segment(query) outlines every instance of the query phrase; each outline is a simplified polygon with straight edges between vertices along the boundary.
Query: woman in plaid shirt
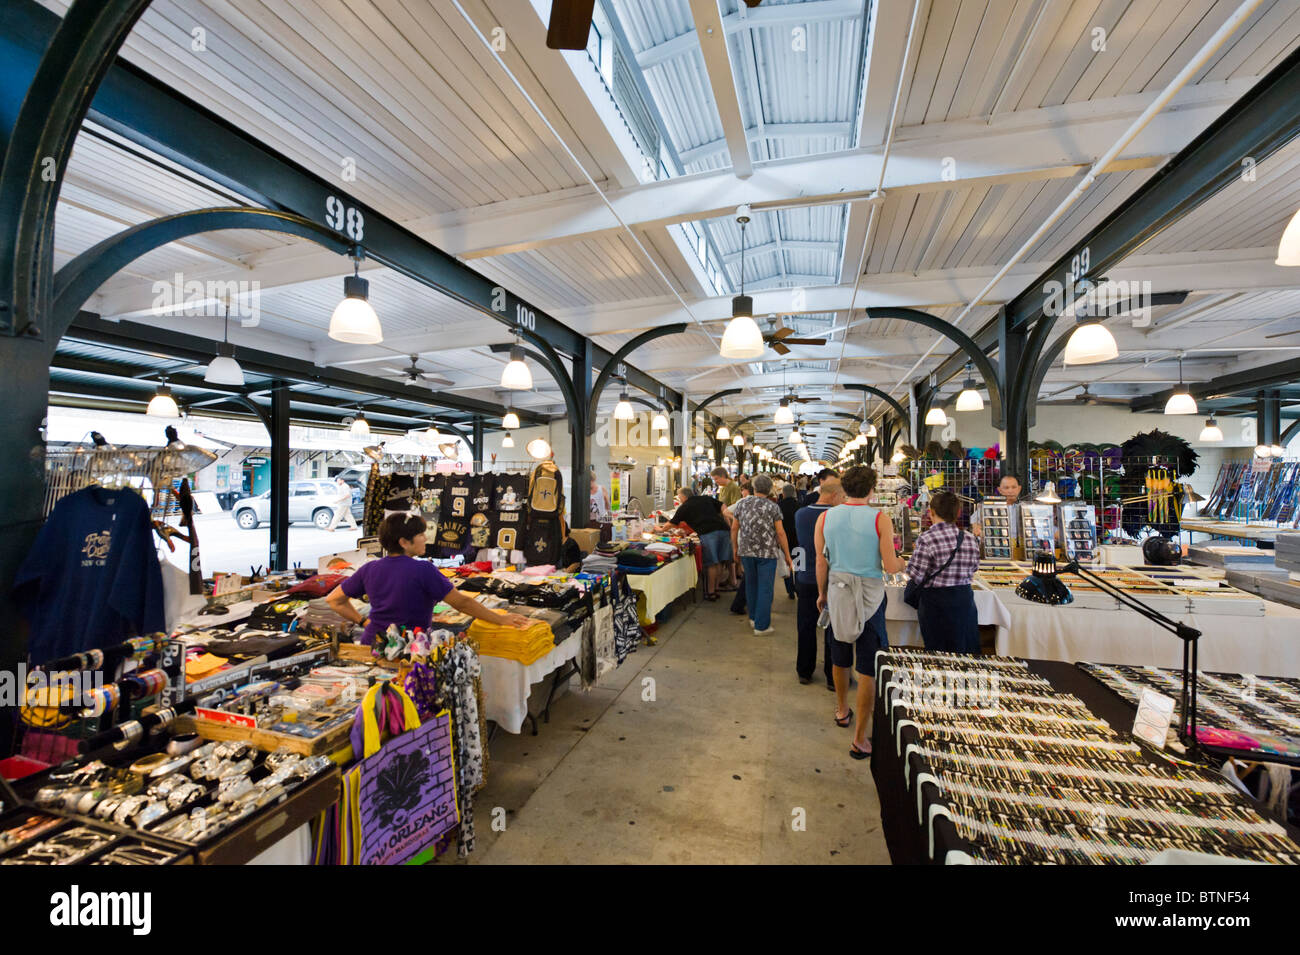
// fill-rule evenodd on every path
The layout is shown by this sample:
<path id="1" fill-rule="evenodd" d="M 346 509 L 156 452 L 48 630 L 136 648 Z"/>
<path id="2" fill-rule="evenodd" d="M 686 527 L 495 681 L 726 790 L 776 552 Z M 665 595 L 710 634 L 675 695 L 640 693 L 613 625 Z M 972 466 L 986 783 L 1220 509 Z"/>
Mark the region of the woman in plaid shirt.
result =
<path id="1" fill-rule="evenodd" d="M 964 533 L 957 524 L 958 497 L 950 491 L 940 491 L 931 498 L 929 507 L 932 524 L 918 539 L 907 567 L 908 577 L 920 585 L 918 615 L 923 643 L 930 650 L 978 654 L 980 649 L 977 615 L 971 581 L 979 565 L 979 547 L 974 534 Z"/>

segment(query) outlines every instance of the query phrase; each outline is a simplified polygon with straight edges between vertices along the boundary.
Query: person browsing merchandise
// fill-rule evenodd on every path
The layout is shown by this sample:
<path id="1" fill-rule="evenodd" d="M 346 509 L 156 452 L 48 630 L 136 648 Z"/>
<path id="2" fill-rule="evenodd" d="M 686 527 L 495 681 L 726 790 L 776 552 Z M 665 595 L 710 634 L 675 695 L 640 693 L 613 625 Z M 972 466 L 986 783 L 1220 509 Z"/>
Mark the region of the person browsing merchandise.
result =
<path id="1" fill-rule="evenodd" d="M 908 577 L 919 585 L 917 611 L 923 643 L 928 650 L 978 654 L 980 649 L 977 613 L 971 582 L 979 567 L 979 546 L 973 535 L 964 533 L 956 523 L 959 506 L 958 497 L 950 491 L 938 491 L 931 499 L 929 507 L 932 524 L 918 539 L 907 567 Z"/>
<path id="2" fill-rule="evenodd" d="M 728 507 L 732 507 L 741 497 L 741 486 L 732 480 L 725 468 L 718 466 L 711 473 L 713 478 L 718 487 L 717 498 Z"/>
<path id="3" fill-rule="evenodd" d="M 849 468 L 840 479 L 846 500 L 819 517 L 815 534 L 819 609 L 829 609 L 833 630 L 833 676 L 836 693 L 835 725 L 846 727 L 853 723 L 854 711 L 847 704 L 850 666 L 855 662 L 858 675 L 857 715 L 850 755 L 855 759 L 864 759 L 872 752 L 868 734 L 874 703 L 875 652 L 888 646 L 885 619 L 886 603 L 883 574 L 901 572 L 905 565 L 895 552 L 893 524 L 888 514 L 869 505 L 867 500 L 877 484 L 874 469 L 860 465 Z"/>
<path id="4" fill-rule="evenodd" d="M 1008 505 L 1009 521 L 1008 531 L 1011 539 L 1016 540 L 1019 535 L 1019 500 L 1023 491 L 1020 479 L 1015 474 L 1005 474 L 1001 477 L 998 487 L 998 496 Z M 984 507 L 982 503 L 976 508 L 971 521 L 971 531 L 978 537 L 982 537 L 984 520 Z"/>
<path id="5" fill-rule="evenodd" d="M 370 644 L 391 625 L 412 629 L 430 630 L 434 605 L 445 601 L 449 606 L 474 618 L 501 626 L 528 628 L 535 621 L 518 613 L 503 613 L 484 606 L 471 596 L 456 590 L 434 565 L 419 559 L 425 552 L 427 526 L 422 517 L 395 512 L 380 524 L 379 538 L 387 556 L 363 565 L 327 595 L 328 606 L 345 619 L 364 626 L 361 643 Z M 364 618 L 351 606 L 350 598 L 360 599 L 364 596 L 370 602 L 371 616 Z"/>
<path id="6" fill-rule="evenodd" d="M 767 496 L 772 490 L 771 477 L 764 473 L 754 477 L 751 483 L 753 495 L 744 497 L 733 507 L 732 544 L 738 561 L 743 567 L 747 611 L 756 635 L 765 635 L 775 632 L 771 625 L 771 611 L 777 559 L 782 557 L 789 568 L 792 563 L 779 506 Z"/>
<path id="7" fill-rule="evenodd" d="M 700 537 L 702 563 L 706 573 L 706 600 L 717 601 L 719 579 L 733 559 L 730 529 L 733 519 L 731 511 L 718 500 L 704 495 L 692 495 L 684 489 L 678 488 L 678 510 L 658 529 L 664 529 L 668 526 L 687 527 Z"/>

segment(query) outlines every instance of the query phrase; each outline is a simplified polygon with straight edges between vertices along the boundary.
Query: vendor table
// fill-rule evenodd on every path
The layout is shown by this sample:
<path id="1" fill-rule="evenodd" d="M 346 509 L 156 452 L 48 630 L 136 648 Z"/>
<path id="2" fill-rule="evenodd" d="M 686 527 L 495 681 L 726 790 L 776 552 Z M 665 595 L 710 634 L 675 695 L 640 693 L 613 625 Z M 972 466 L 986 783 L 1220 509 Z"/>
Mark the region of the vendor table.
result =
<path id="1" fill-rule="evenodd" d="M 886 623 L 889 645 L 894 646 L 914 646 L 919 647 L 923 645 L 916 611 L 903 601 L 903 586 L 886 586 L 887 605 L 886 610 Z M 979 626 L 998 626 L 999 640 L 1011 624 L 1011 617 L 1006 607 L 993 592 L 976 588 L 974 594 Z"/>
<path id="2" fill-rule="evenodd" d="M 695 559 L 688 555 L 674 560 L 663 565 L 650 574 L 625 574 L 626 578 L 631 589 L 638 592 L 638 610 L 642 624 L 652 624 L 657 614 L 679 597 L 694 590 L 698 581 Z"/>
<path id="3" fill-rule="evenodd" d="M 1082 661 L 1170 667 L 1182 667 L 1183 642 L 1135 612 L 1038 605 L 1017 601 L 1009 608 L 1010 628 L 998 632 L 996 647 L 998 655 L 1069 662 Z M 1199 644 L 1199 668 L 1205 670 L 1278 676 L 1300 676 L 1300 610 L 1265 600 L 1266 616 L 1254 617 L 1207 614 L 1173 614 L 1175 618 L 1203 632 Z"/>
<path id="4" fill-rule="evenodd" d="M 479 656 L 485 718 L 512 734 L 518 734 L 526 718 L 531 719 L 528 708 L 528 702 L 531 686 L 560 670 L 567 663 L 576 659 L 581 645 L 581 627 L 533 664 L 525 665 L 515 660 L 483 654 Z"/>
<path id="5" fill-rule="evenodd" d="M 1275 541 L 1279 531 L 1286 531 L 1292 528 L 1273 525 L 1240 523 L 1203 519 L 1181 519 L 1180 528 L 1185 531 L 1203 533 L 1219 537 L 1228 537 L 1270 542 Z"/>

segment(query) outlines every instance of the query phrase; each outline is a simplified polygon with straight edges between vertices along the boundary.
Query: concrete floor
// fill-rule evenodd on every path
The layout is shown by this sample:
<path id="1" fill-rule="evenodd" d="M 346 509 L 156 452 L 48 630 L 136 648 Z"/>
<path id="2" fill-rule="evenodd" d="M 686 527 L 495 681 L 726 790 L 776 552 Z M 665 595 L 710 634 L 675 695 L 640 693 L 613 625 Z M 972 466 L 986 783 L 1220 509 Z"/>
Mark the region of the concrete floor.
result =
<path id="1" fill-rule="evenodd" d="M 488 784 L 475 801 L 477 844 L 472 863 L 889 863 L 868 762 L 849 758 L 850 731 L 832 724 L 834 701 L 818 671 L 812 685 L 800 685 L 795 674 L 794 604 L 779 585 L 773 615 L 776 635 L 754 637 L 746 618 L 729 615 L 726 601 L 678 608 L 657 635 L 658 645 L 642 648 L 592 691 L 574 690 L 553 703 L 550 724 L 541 724 L 539 736 L 498 734 L 491 747 Z M 505 830 L 493 830 L 494 809 Z"/>

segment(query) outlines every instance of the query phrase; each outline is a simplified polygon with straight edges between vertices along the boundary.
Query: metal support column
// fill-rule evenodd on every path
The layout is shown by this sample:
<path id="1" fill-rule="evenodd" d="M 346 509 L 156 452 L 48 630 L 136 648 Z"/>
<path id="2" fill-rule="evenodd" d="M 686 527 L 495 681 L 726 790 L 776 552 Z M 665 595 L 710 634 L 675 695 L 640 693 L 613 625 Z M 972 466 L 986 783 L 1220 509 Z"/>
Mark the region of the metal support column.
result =
<path id="1" fill-rule="evenodd" d="M 1259 391 L 1256 396 L 1257 439 L 1260 444 L 1267 446 L 1281 443 L 1280 396 L 1278 391 Z"/>
<path id="2" fill-rule="evenodd" d="M 576 415 L 570 422 L 571 447 L 572 509 L 571 527 L 585 528 L 590 521 L 591 507 L 589 470 L 591 459 L 591 433 L 594 427 L 592 376 L 595 352 L 591 339 L 584 339 L 580 354 L 572 358 L 572 387 Z"/>
<path id="3" fill-rule="evenodd" d="M 1018 474 L 1021 480 L 1027 482 L 1029 429 L 1034 420 L 1037 391 L 1037 382 L 1035 378 L 1037 356 L 1026 353 L 1029 332 L 1027 326 L 1011 327 L 1005 308 L 998 311 L 998 369 L 1003 393 L 1007 398 L 1004 407 L 1005 429 L 1001 437 L 1003 458 L 1002 473 Z"/>
<path id="4" fill-rule="evenodd" d="M 271 477 L 269 569 L 280 571 L 288 569 L 289 489 L 289 462 L 290 454 L 289 433 L 290 411 L 290 391 L 286 383 L 277 380 L 274 384 L 271 396 Z"/>
<path id="5" fill-rule="evenodd" d="M 482 416 L 474 416 L 473 421 L 471 448 L 476 473 L 482 473 L 484 466 L 484 422 Z"/>

